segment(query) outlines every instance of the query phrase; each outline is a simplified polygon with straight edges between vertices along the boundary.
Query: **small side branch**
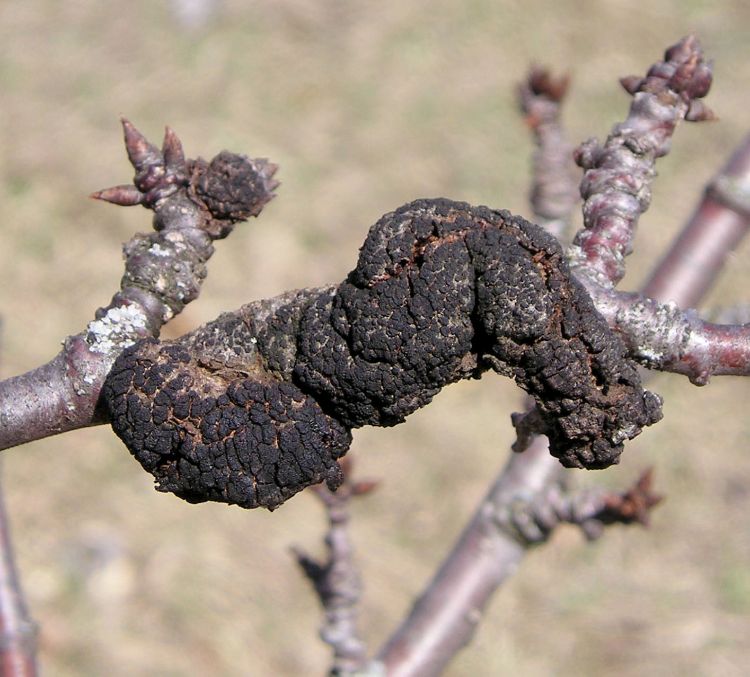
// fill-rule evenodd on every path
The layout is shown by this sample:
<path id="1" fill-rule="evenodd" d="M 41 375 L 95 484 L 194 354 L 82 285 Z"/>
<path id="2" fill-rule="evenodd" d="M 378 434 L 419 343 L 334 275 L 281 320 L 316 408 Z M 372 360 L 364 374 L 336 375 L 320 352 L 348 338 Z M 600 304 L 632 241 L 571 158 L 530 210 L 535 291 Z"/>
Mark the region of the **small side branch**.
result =
<path id="1" fill-rule="evenodd" d="M 358 608 L 362 590 L 361 578 L 354 559 L 354 550 L 349 533 L 349 526 L 351 502 L 354 498 L 368 494 L 377 486 L 376 482 L 367 480 L 355 481 L 351 478 L 352 460 L 346 459 L 342 462 L 343 482 L 336 491 L 332 491 L 325 485 L 318 485 L 312 489 L 324 505 L 329 523 L 329 528 L 325 541 L 328 551 L 326 562 L 320 562 L 298 549 L 294 549 L 294 553 L 303 571 L 312 584 L 324 610 L 325 620 L 320 632 L 321 638 L 333 648 L 334 655 L 330 675 L 337 676 L 352 675 L 362 667 L 366 659 L 366 645 L 359 635 L 357 624 Z"/>
<path id="2" fill-rule="evenodd" d="M 563 240 L 569 225 L 572 212 L 579 200 L 578 175 L 573 159 L 573 148 L 567 139 L 561 120 L 562 104 L 568 90 L 570 79 L 567 75 L 555 77 L 545 68 L 533 67 L 525 80 L 518 88 L 519 105 L 524 115 L 526 124 L 532 131 L 536 148 L 533 158 L 531 189 L 529 200 L 536 222 L 557 238 Z"/>
<path id="3" fill-rule="evenodd" d="M 605 526 L 616 524 L 628 525 L 633 524 L 650 525 L 650 511 L 664 499 L 652 491 L 653 474 L 651 468 L 643 473 L 633 486 L 620 494 L 597 487 L 573 491 L 565 483 L 566 475 L 544 487 L 533 500 L 528 500 L 505 506 L 497 517 L 499 526 L 512 536 L 531 545 L 543 544 L 554 529 L 565 523 L 578 526 L 590 541 L 602 536 Z"/>
<path id="4" fill-rule="evenodd" d="M 120 289 L 82 333 L 64 339 L 62 351 L 50 362 L 36 369 L 0 383 L 0 450 L 59 433 L 104 422 L 105 416 L 97 407 L 102 384 L 114 361 L 121 351 L 140 339 L 158 335 L 161 326 L 197 297 L 206 274 L 206 263 L 214 251 L 212 241 L 227 236 L 237 222 L 258 214 L 278 184 L 272 177 L 277 167 L 266 161 L 223 152 L 210 162 L 185 159 L 180 141 L 172 130 L 167 128 L 162 149 L 155 148 L 128 120 L 123 120 L 126 151 L 136 172 L 133 184 L 118 186 L 93 193 L 92 197 L 123 206 L 140 204 L 154 212 L 154 233 L 137 235 L 124 246 L 125 270 Z"/>
<path id="5" fill-rule="evenodd" d="M 8 513 L 5 507 L 2 466 L 0 461 L 0 675 L 7 677 L 33 677 L 37 675 L 36 646 L 37 627 L 30 615 L 16 566 Z"/>
<path id="6" fill-rule="evenodd" d="M 28 611 L 16 567 L 7 513 L 3 495 L 0 491 L 0 675 L 7 677 L 33 677 L 37 675 L 36 654 L 36 646 L 37 628 Z"/>
<path id="7" fill-rule="evenodd" d="M 619 495 L 596 488 L 572 494 L 562 484 L 559 466 L 550 460 L 545 439 L 539 436 L 524 453 L 513 455 L 443 565 L 414 605 L 409 615 L 379 652 L 376 661 L 389 677 L 424 677 L 440 674 L 457 652 L 470 642 L 494 591 L 515 572 L 529 547 L 543 543 L 558 525 L 564 522 L 579 525 L 589 539 L 598 537 L 607 523 L 647 523 L 649 510 L 662 499 L 652 492 L 650 474 L 644 475 L 635 486 Z"/>
<path id="8" fill-rule="evenodd" d="M 584 227 L 577 235 L 569 252 L 570 263 L 578 277 L 605 287 L 616 285 L 625 274 L 624 259 L 632 250 L 632 242 L 639 217 L 649 206 L 656 159 L 667 154 L 675 127 L 682 120 L 696 121 L 712 119 L 713 115 L 700 99 L 708 93 L 712 79 L 710 64 L 705 61 L 697 38 L 689 36 L 667 50 L 664 60 L 653 65 L 644 79 L 634 76 L 621 79 L 622 86 L 634 97 L 627 120 L 615 127 L 603 146 L 592 138 L 577 150 L 576 161 L 586 170 L 580 189 L 585 202 L 583 207 Z"/>
<path id="9" fill-rule="evenodd" d="M 653 64 L 645 78 L 627 77 L 620 82 L 634 97 L 627 120 L 616 126 L 603 146 L 591 140 L 578 149 L 577 160 L 585 170 L 581 191 L 584 198 L 584 227 L 577 235 L 567 254 L 572 268 L 610 325 L 620 331 L 633 358 L 649 368 L 684 374 L 696 385 L 706 384 L 712 375 L 750 375 L 750 325 L 718 325 L 702 321 L 694 311 L 683 311 L 674 303 L 660 303 L 645 295 L 619 292 L 614 289 L 625 273 L 624 258 L 632 251 L 632 242 L 639 217 L 649 206 L 656 159 L 668 153 L 673 132 L 679 120 L 697 121 L 713 119 L 713 115 L 701 100 L 711 86 L 711 70 L 695 37 L 689 36 L 667 50 L 664 61 Z M 749 150 L 744 145 L 708 188 L 703 204 L 670 254 L 646 289 L 667 298 L 687 283 L 675 277 L 675 271 L 689 269 L 677 261 L 688 254 L 703 258 L 706 265 L 695 265 L 688 274 L 694 297 L 704 293 L 727 252 L 740 241 L 750 217 L 747 185 L 750 174 Z M 700 235 L 709 223 L 712 229 L 719 223 L 724 237 L 713 239 L 711 247 L 694 247 L 694 240 L 708 241 Z M 671 290 L 665 289 L 666 279 L 671 279 Z"/>

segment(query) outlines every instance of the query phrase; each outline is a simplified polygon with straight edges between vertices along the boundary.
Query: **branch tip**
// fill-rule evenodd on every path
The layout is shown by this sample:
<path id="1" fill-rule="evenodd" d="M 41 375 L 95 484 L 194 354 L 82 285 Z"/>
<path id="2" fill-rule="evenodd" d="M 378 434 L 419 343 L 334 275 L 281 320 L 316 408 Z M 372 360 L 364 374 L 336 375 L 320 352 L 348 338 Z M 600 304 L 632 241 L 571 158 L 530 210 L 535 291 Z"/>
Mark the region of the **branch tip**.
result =
<path id="1" fill-rule="evenodd" d="M 644 471 L 635 484 L 623 494 L 613 494 L 605 497 L 605 506 L 597 517 L 603 523 L 616 523 L 628 524 L 637 523 L 647 527 L 650 522 L 650 513 L 653 508 L 663 502 L 665 498 L 663 494 L 658 494 L 653 491 L 653 466 Z"/>
<path id="2" fill-rule="evenodd" d="M 633 95 L 637 92 L 644 79 L 639 76 L 631 75 L 620 78 L 619 82 L 628 94 Z"/>
<path id="3" fill-rule="evenodd" d="M 568 91 L 571 79 L 570 74 L 566 73 L 555 76 L 548 68 L 537 65 L 533 65 L 527 77 L 527 83 L 532 93 L 537 96 L 543 96 L 553 101 L 558 102 L 562 101 Z"/>
<path id="4" fill-rule="evenodd" d="M 560 105 L 567 94 L 570 82 L 570 76 L 566 74 L 556 76 L 547 68 L 533 64 L 525 79 L 518 87 L 518 95 L 520 106 L 525 117 L 523 121 L 533 130 L 537 130 L 539 126 L 545 123 L 558 122 Z"/>
<path id="5" fill-rule="evenodd" d="M 135 186 L 128 184 L 104 189 L 90 194 L 90 198 L 107 202 L 121 206 L 133 206 L 143 204 L 146 196 L 138 190 Z"/>
<path id="6" fill-rule="evenodd" d="M 649 70 L 646 76 L 631 94 L 635 94 L 640 91 L 658 94 L 670 91 L 680 96 L 683 101 L 687 102 L 704 97 L 708 94 L 712 83 L 712 63 L 705 60 L 701 46 L 697 38 L 691 35 L 684 38 L 666 51 L 664 61 L 655 63 Z M 631 78 L 626 78 L 630 85 L 634 82 Z"/>
<path id="7" fill-rule="evenodd" d="M 524 412 L 513 412 L 511 415 L 511 422 L 516 431 L 516 439 L 511 448 L 514 453 L 522 453 L 528 448 L 536 436 L 545 434 L 546 430 L 546 425 L 538 409 L 533 406 Z"/>
<path id="8" fill-rule="evenodd" d="M 269 200 L 276 195 L 272 193 L 281 185 L 279 181 L 273 178 L 279 169 L 279 165 L 266 158 L 260 158 L 255 161 L 257 170 L 263 181 L 265 189 L 270 195 Z"/>
<path id="9" fill-rule="evenodd" d="M 187 174 L 187 166 L 182 144 L 178 136 L 171 127 L 166 126 L 162 148 L 162 153 L 167 169 L 175 173 Z"/>
<path id="10" fill-rule="evenodd" d="M 121 121 L 123 129 L 126 150 L 131 163 L 139 174 L 152 166 L 162 164 L 162 155 L 158 148 L 148 141 L 144 135 L 126 118 L 122 116 Z"/>

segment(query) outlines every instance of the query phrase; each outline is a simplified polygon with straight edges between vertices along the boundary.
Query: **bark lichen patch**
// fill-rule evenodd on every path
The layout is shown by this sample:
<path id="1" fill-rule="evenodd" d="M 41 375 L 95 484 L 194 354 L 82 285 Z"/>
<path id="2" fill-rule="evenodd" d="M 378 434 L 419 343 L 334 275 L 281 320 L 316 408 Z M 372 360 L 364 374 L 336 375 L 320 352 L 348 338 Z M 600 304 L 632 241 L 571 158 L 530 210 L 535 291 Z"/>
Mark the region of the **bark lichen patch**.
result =
<path id="1" fill-rule="evenodd" d="M 110 307 L 104 315 L 89 323 L 87 327 L 86 339 L 93 353 L 111 354 L 125 348 L 134 343 L 133 337 L 147 335 L 147 316 L 137 304 Z"/>

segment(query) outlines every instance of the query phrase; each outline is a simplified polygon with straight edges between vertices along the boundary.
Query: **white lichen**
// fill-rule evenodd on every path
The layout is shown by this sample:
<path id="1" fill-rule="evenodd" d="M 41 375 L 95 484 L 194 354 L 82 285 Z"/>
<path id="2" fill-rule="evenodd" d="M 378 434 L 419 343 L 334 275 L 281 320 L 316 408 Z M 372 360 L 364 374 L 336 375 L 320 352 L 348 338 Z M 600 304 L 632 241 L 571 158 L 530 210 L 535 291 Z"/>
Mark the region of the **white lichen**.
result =
<path id="1" fill-rule="evenodd" d="M 147 322 L 147 316 L 141 307 L 135 304 L 110 308 L 103 317 L 88 324 L 87 329 L 87 341 L 92 352 L 106 354 L 121 350 L 131 345 L 146 334 Z"/>
<path id="2" fill-rule="evenodd" d="M 169 250 L 164 248 L 157 243 L 154 243 L 150 248 L 150 252 L 154 255 L 158 257 L 169 257 L 173 256 L 173 252 Z"/>

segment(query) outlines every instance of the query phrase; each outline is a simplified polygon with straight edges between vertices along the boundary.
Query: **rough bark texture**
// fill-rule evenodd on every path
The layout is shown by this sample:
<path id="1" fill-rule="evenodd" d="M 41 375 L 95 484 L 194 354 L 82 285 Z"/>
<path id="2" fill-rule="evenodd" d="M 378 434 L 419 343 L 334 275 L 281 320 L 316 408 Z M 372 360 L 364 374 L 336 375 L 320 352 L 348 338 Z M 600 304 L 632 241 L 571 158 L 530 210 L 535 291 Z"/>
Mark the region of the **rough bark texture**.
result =
<path id="1" fill-rule="evenodd" d="M 117 433 L 162 489 L 192 501 L 217 500 L 248 507 L 275 507 L 302 488 L 325 479 L 334 486 L 341 476 L 336 461 L 349 448 L 350 429 L 366 425 L 391 426 L 430 401 L 443 386 L 491 369 L 513 378 L 535 398 L 554 454 L 568 467 L 602 468 L 618 461 L 624 442 L 661 417 L 659 398 L 642 389 L 634 363 L 626 359 L 623 345 L 596 310 L 582 286 L 571 277 L 558 242 L 536 226 L 506 212 L 439 199 L 415 201 L 383 217 L 370 231 L 355 268 L 340 286 L 294 292 L 226 314 L 175 343 L 141 342 L 126 350 L 116 362 L 102 390 Z"/>
<path id="2" fill-rule="evenodd" d="M 135 174 L 133 183 L 97 191 L 91 197 L 123 206 L 142 205 L 153 212 L 153 233 L 135 235 L 124 247 L 125 271 L 118 291 L 107 306 L 99 309 L 85 331 L 64 340 L 62 352 L 45 365 L 0 383 L 0 450 L 59 433 L 104 422 L 106 417 L 98 406 L 101 386 L 116 357 L 126 347 L 145 337 L 158 335 L 161 326 L 183 310 L 184 306 L 197 298 L 206 274 L 206 264 L 214 252 L 213 241 L 228 236 L 238 221 L 257 214 L 274 195 L 276 166 L 264 159 L 254 159 L 224 151 L 210 162 L 186 159 L 177 135 L 167 127 L 161 151 L 149 141 L 128 121 L 123 119 L 125 146 Z"/>
<path id="3" fill-rule="evenodd" d="M 640 217 L 649 207 L 656 160 L 668 154 L 674 129 L 682 120 L 697 121 L 713 119 L 713 115 L 701 99 L 708 93 L 712 82 L 711 66 L 705 59 L 699 42 L 695 36 L 688 36 L 668 49 L 663 60 L 652 65 L 645 78 L 634 76 L 621 79 L 621 84 L 633 97 L 628 118 L 614 127 L 603 146 L 595 139 L 588 140 L 576 152 L 576 161 L 585 171 L 581 186 L 583 205 L 584 227 L 576 236 L 568 257 L 577 276 L 590 287 L 592 282 L 606 289 L 618 283 L 625 274 L 625 257 L 631 253 L 636 226 Z"/>

